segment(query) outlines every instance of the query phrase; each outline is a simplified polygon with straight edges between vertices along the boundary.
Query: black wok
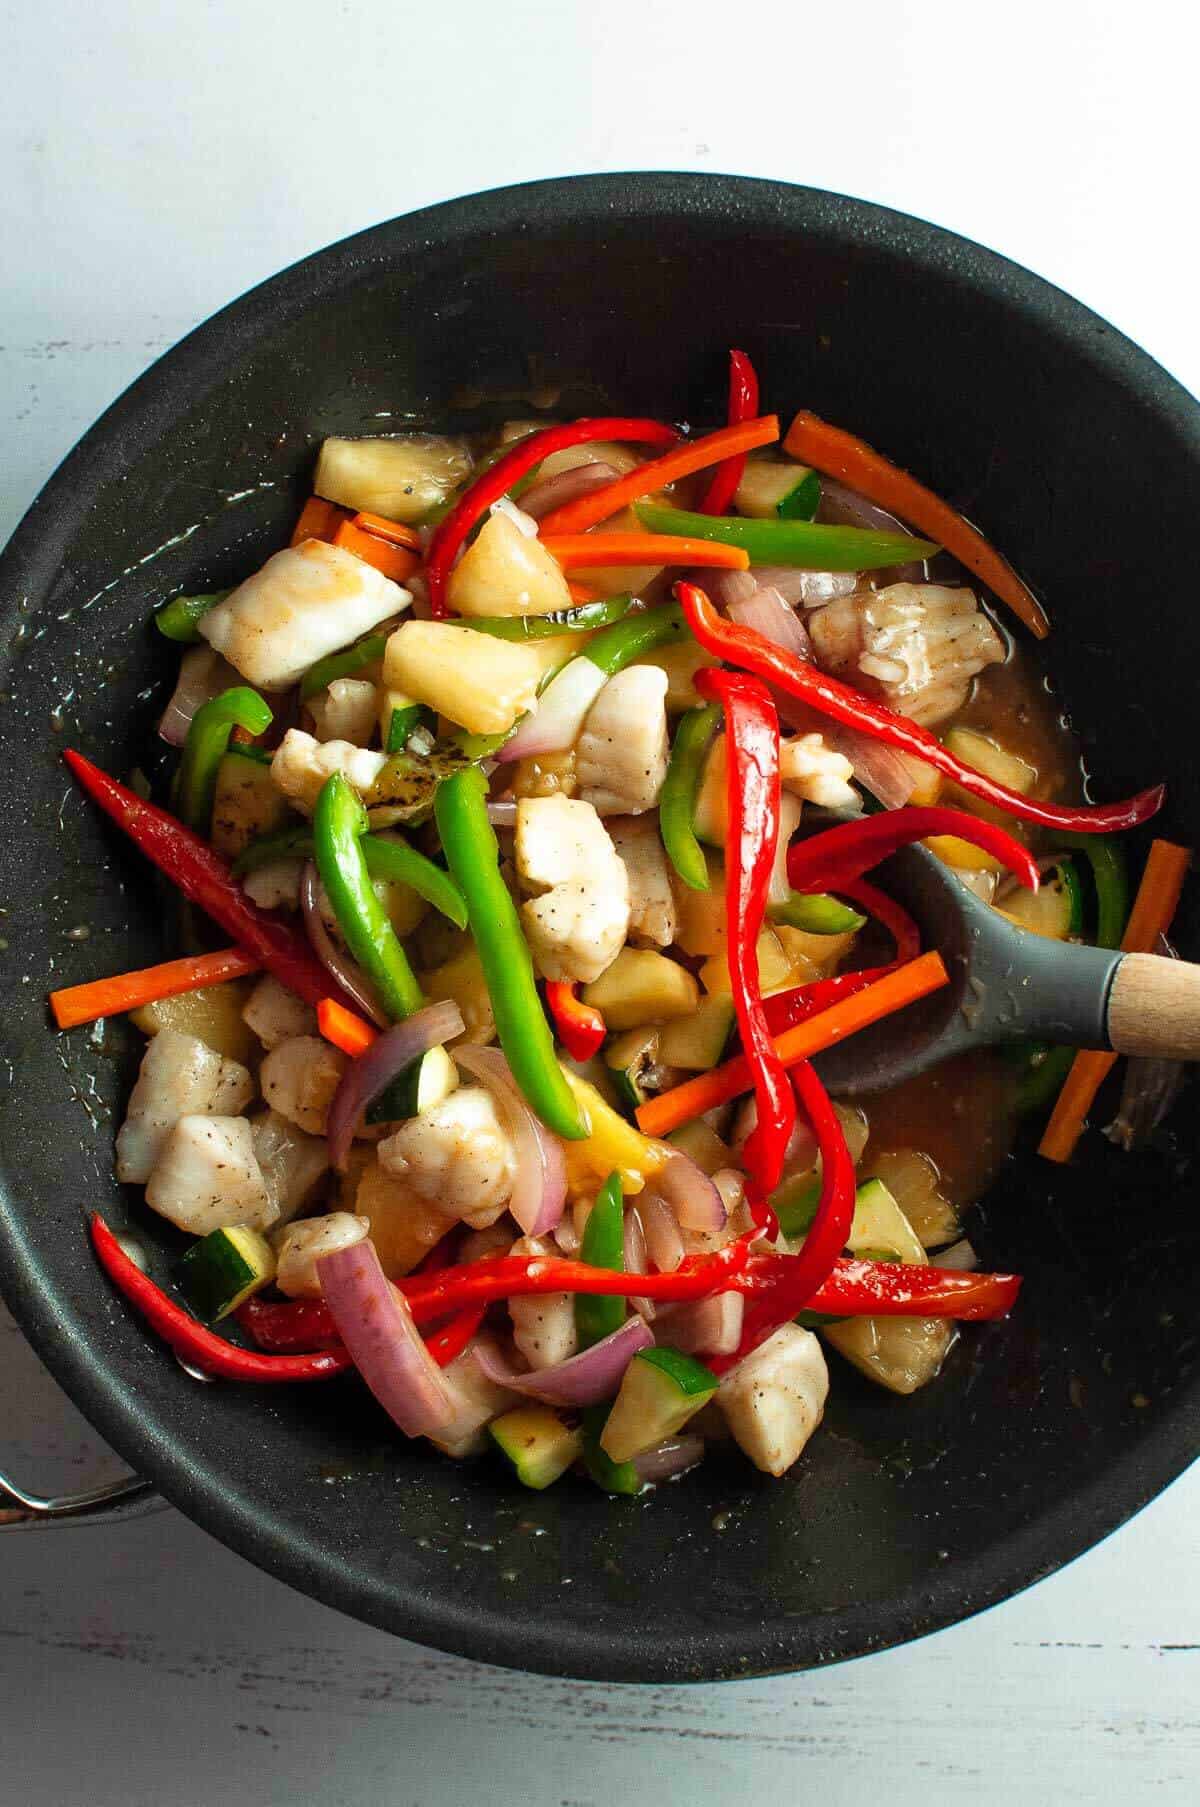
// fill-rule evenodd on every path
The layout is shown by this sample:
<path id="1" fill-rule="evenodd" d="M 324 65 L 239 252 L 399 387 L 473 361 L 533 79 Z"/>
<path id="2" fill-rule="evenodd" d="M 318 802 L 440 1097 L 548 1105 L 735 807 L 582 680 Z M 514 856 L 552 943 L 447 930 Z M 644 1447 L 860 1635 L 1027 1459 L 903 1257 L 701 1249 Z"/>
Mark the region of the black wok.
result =
<path id="1" fill-rule="evenodd" d="M 286 536 L 323 436 L 399 429 L 413 419 L 477 425 L 543 405 L 719 417 L 727 345 L 744 345 L 764 374 L 769 406 L 808 406 L 864 433 L 965 508 L 1010 555 L 1052 607 L 1050 665 L 1104 796 L 1125 794 L 1159 775 L 1172 780 L 1166 831 L 1190 841 L 1200 832 L 1200 769 L 1194 756 L 1200 635 L 1191 552 L 1200 506 L 1200 408 L 1142 352 L 1065 295 L 976 246 L 902 216 L 814 191 L 735 178 L 636 175 L 562 180 L 473 197 L 386 224 L 301 263 L 229 307 L 157 364 L 94 427 L 40 496 L 3 558 L 4 663 L 0 694 L 5 1087 L 0 1100 L 0 1271 L 5 1297 L 42 1357 L 102 1433 L 175 1504 L 246 1557 L 320 1599 L 397 1633 L 493 1662 L 595 1678 L 700 1680 L 807 1666 L 898 1643 L 994 1603 L 1071 1559 L 1145 1503 L 1200 1450 L 1195 1299 L 1200 1237 L 1191 1179 L 1196 1127 L 1187 1094 L 1158 1150 L 1128 1158 L 1093 1134 L 1069 1171 L 1018 1152 L 971 1225 L 984 1259 L 1030 1276 L 1012 1320 L 967 1331 L 938 1382 L 908 1402 L 878 1393 L 839 1363 L 826 1428 L 782 1484 L 720 1460 L 638 1502 L 615 1501 L 580 1483 L 520 1496 L 493 1467 L 462 1468 L 400 1440 L 356 1383 L 273 1391 L 194 1383 L 129 1314 L 94 1269 L 83 1229 L 87 1209 L 136 1227 L 164 1274 L 177 1243 L 111 1176 L 112 1119 L 130 1083 L 135 1037 L 113 1024 L 100 1044 L 47 1029 L 46 988 L 166 956 L 165 915 L 150 877 L 68 784 L 58 753 L 68 741 L 120 774 L 140 759 L 172 657 L 146 624 L 164 594 L 229 584 Z M 1198 955 L 1194 908 L 1180 924 L 1183 952 Z"/>

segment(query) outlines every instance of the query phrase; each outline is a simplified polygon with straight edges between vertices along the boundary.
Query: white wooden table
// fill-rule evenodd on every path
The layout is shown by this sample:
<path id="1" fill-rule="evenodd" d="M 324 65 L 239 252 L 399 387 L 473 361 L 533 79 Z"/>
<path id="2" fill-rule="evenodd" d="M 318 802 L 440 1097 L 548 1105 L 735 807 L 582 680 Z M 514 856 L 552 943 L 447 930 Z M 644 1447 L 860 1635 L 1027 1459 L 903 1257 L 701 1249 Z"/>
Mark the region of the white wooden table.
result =
<path id="1" fill-rule="evenodd" d="M 35 11 L 4 0 L 6 97 L 0 113 L 2 289 L 0 300 L 0 540 L 81 430 L 146 363 L 222 301 L 308 250 L 378 219 L 460 191 L 576 169 L 690 166 L 805 180 L 907 208 L 995 245 L 1091 302 L 1200 391 L 1195 305 L 1200 268 L 1192 222 L 1194 17 L 1159 1 L 968 8 L 945 0 L 867 0 L 839 9 L 541 5 L 421 7 L 363 0 L 332 8 L 307 0 L 174 0 L 46 1 Z M 426 1653 L 332 1614 L 259 1574 L 172 1512 L 114 1529 L 9 1534 L 0 1571 L 0 1749 L 7 1800 L 67 1807 L 201 1807 L 220 1802 L 454 1807 L 479 1800 L 576 1807 L 646 1792 L 669 1807 L 694 1799 L 858 1801 L 875 1792 L 904 1807 L 940 1786 L 983 1802 L 1195 1802 L 1200 1792 L 1200 1468 L 1094 1553 L 1024 1597 L 922 1644 L 810 1676 L 677 1690 L 582 1684 L 513 1675 Z M 0 1445 L 31 1484 L 53 1490 L 116 1472 L 114 1463 L 0 1315 Z"/>

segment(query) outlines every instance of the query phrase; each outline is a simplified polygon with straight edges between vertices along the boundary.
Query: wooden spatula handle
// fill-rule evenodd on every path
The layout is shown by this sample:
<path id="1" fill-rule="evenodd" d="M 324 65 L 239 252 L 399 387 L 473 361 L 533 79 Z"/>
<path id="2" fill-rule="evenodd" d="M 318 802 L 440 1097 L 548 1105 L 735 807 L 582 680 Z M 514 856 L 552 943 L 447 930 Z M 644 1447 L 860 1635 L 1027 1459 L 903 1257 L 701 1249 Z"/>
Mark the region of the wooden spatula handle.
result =
<path id="1" fill-rule="evenodd" d="M 1122 1054 L 1184 1060 L 1200 1060 L 1200 966 L 1159 956 L 1134 953 L 1124 957 L 1114 973 L 1108 1007 L 1108 1029 L 1112 1047 Z"/>

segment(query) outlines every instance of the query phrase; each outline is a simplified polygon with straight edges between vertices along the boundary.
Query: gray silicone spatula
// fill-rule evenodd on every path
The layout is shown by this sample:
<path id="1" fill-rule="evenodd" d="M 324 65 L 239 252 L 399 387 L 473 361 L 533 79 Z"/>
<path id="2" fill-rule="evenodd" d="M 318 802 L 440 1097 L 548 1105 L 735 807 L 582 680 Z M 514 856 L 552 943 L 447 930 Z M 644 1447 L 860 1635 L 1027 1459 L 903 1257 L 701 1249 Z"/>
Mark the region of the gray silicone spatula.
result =
<path id="1" fill-rule="evenodd" d="M 1027 1039 L 1169 1059 L 1200 1060 L 1200 967 L 1154 955 L 1120 953 L 1046 938 L 1018 928 L 976 897 L 945 864 L 919 845 L 894 855 L 869 876 L 908 910 L 921 928 L 922 947 L 941 952 L 951 980 L 946 988 L 819 1055 L 815 1064 L 828 1088 L 837 1094 L 878 1092 L 967 1050 Z"/>

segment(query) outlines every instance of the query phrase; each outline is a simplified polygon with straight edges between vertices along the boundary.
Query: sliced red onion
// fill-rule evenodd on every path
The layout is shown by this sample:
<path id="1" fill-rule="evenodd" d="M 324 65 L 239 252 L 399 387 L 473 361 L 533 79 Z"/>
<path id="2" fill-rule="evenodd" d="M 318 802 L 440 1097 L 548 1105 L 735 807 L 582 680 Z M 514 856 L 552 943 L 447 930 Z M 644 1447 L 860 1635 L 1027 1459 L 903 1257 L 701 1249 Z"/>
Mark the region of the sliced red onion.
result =
<path id="1" fill-rule="evenodd" d="M 855 779 L 860 782 L 887 808 L 898 808 L 907 802 L 923 773 L 923 763 L 877 742 L 861 731 L 832 722 L 801 702 L 771 689 L 782 722 L 792 733 L 819 733 L 827 745 L 850 761 Z"/>
<path id="2" fill-rule="evenodd" d="M 315 953 L 342 989 L 371 1021 L 382 1027 L 387 1021 L 377 1002 L 365 976 L 355 961 L 335 945 L 325 926 L 319 907 L 319 879 L 315 863 L 307 861 L 301 877 L 300 897 L 306 933 Z"/>
<path id="3" fill-rule="evenodd" d="M 526 1373 L 513 1373 L 493 1349 L 482 1343 L 475 1348 L 476 1361 L 487 1378 L 496 1384 L 553 1405 L 581 1407 L 613 1397 L 633 1356 L 654 1344 L 654 1337 L 642 1318 L 635 1313 L 628 1317 L 617 1331 L 566 1361 Z"/>
<path id="4" fill-rule="evenodd" d="M 700 1356 L 714 1356 L 734 1353 L 739 1346 L 743 1329 L 745 1300 L 740 1293 L 724 1292 L 676 1307 L 661 1318 L 661 1332 L 664 1342 L 684 1353 Z"/>
<path id="5" fill-rule="evenodd" d="M 526 1103 L 502 1054 L 496 1049 L 467 1044 L 455 1048 L 456 1063 L 479 1080 L 492 1096 L 516 1151 L 516 1170 L 508 1209 L 526 1236 L 535 1237 L 553 1232 L 561 1220 L 566 1198 L 566 1161 L 561 1141 L 542 1124 Z"/>
<path id="6" fill-rule="evenodd" d="M 488 800 L 486 807 L 489 821 L 496 827 L 507 828 L 515 827 L 517 816 L 517 799 L 513 797 L 501 797 Z"/>
<path id="7" fill-rule="evenodd" d="M 728 612 L 731 618 L 741 625 L 752 629 L 804 662 L 811 662 L 813 655 L 812 645 L 806 628 L 778 590 L 770 586 L 756 586 L 754 594 L 729 605 Z"/>
<path id="8" fill-rule="evenodd" d="M 735 571 L 699 569 L 687 573 L 687 578 L 703 590 L 715 607 L 728 611 L 735 602 L 743 601 L 753 596 L 758 586 L 754 574 L 746 571 Z"/>
<path id="9" fill-rule="evenodd" d="M 934 1254 L 931 1258 L 932 1264 L 940 1268 L 946 1268 L 957 1271 L 976 1271 L 979 1266 L 979 1257 L 970 1241 L 964 1238 L 949 1247 Z"/>
<path id="10" fill-rule="evenodd" d="M 450 1000 L 428 1005 L 384 1032 L 365 1052 L 348 1063 L 327 1113 L 327 1137 L 329 1161 L 333 1168 L 340 1171 L 366 1109 L 403 1070 L 428 1051 L 463 1033 L 465 1026 L 458 1005 Z"/>
<path id="11" fill-rule="evenodd" d="M 634 1208 L 642 1226 L 648 1256 L 657 1272 L 672 1272 L 681 1264 L 686 1252 L 678 1220 L 672 1210 L 657 1193 L 645 1190 L 638 1198 Z"/>
<path id="12" fill-rule="evenodd" d="M 847 525 L 914 537 L 909 528 L 896 517 L 835 479 L 821 477 L 821 498 L 817 518 L 822 522 Z M 888 568 L 885 575 L 886 582 L 922 582 L 927 574 L 924 561 L 913 561 Z"/>
<path id="13" fill-rule="evenodd" d="M 412 1436 L 440 1434 L 445 1440 L 455 1417 L 455 1402 L 442 1372 L 429 1353 L 415 1325 L 406 1300 L 386 1279 L 373 1243 L 366 1239 L 318 1258 L 316 1265 L 324 1298 L 342 1341 L 372 1394 L 405 1435 Z"/>
<path id="14" fill-rule="evenodd" d="M 775 588 L 790 606 L 814 607 L 852 593 L 859 585 L 859 574 L 852 572 L 834 572 L 814 571 L 788 566 L 752 566 L 748 574 L 761 586 Z"/>
<path id="15" fill-rule="evenodd" d="M 606 675 L 583 654 L 572 659 L 551 682 L 527 718 L 508 742 L 497 751 L 498 762 L 508 762 L 567 749 L 577 740 L 589 710 L 607 680 Z"/>
<path id="16" fill-rule="evenodd" d="M 649 1272 L 647 1249 L 642 1223 L 635 1210 L 625 1210 L 623 1228 L 623 1248 L 625 1271 L 632 1274 L 644 1274 Z M 630 1307 L 648 1323 L 656 1316 L 656 1307 L 653 1301 L 643 1296 L 629 1296 Z"/>
<path id="17" fill-rule="evenodd" d="M 680 1225 L 685 1229 L 707 1232 L 720 1231 L 728 1221 L 725 1205 L 715 1184 L 692 1159 L 681 1153 L 676 1153 L 669 1158 L 656 1176 L 656 1189 L 672 1209 Z"/>
<path id="18" fill-rule="evenodd" d="M 573 502 L 617 480 L 619 474 L 615 468 L 603 461 L 580 465 L 541 479 L 531 485 L 520 498 L 520 508 L 536 522 L 557 508 Z"/>
<path id="19" fill-rule="evenodd" d="M 503 496 L 490 506 L 489 514 L 504 514 L 525 538 L 537 538 L 537 520 L 507 496 Z"/>
<path id="20" fill-rule="evenodd" d="M 698 1464 L 703 1459 L 705 1444 L 698 1436 L 683 1436 L 665 1440 L 634 1458 L 634 1466 L 639 1478 L 645 1484 L 656 1484 L 676 1477 Z"/>
<path id="21" fill-rule="evenodd" d="M 184 744 L 194 714 L 205 703 L 241 681 L 235 671 L 212 647 L 202 645 L 191 648 L 183 655 L 175 688 L 158 725 L 158 735 L 169 744 L 178 747 Z"/>

